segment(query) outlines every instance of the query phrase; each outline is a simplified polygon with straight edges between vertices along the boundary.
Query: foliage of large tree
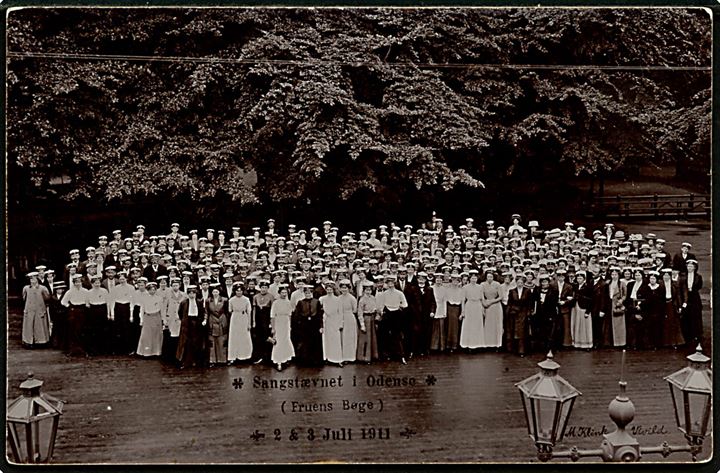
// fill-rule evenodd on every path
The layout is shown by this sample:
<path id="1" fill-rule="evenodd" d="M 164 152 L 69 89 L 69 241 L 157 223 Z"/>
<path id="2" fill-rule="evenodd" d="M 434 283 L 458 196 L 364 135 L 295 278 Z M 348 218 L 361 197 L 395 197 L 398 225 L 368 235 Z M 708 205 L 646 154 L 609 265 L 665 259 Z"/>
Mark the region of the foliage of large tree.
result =
<path id="1" fill-rule="evenodd" d="M 69 175 L 73 180 L 65 196 L 110 199 L 162 194 L 196 198 L 226 196 L 242 203 L 352 196 L 360 190 L 450 189 L 460 185 L 477 186 L 499 177 L 549 167 L 561 173 L 590 174 L 627 168 L 646 162 L 694 162 L 709 166 L 710 108 L 710 71 L 677 69 L 710 66 L 711 19 L 702 9 L 398 9 L 27 9 L 10 12 L 8 23 L 8 157 L 11 175 L 26 176 L 41 190 L 53 176 Z M 641 70 L 624 66 L 663 66 L 668 70 Z M 135 60 L 126 56 L 155 56 L 165 60 Z M 618 68 L 568 68 L 562 66 L 622 66 Z M 31 57 L 26 52 L 73 57 Z"/>

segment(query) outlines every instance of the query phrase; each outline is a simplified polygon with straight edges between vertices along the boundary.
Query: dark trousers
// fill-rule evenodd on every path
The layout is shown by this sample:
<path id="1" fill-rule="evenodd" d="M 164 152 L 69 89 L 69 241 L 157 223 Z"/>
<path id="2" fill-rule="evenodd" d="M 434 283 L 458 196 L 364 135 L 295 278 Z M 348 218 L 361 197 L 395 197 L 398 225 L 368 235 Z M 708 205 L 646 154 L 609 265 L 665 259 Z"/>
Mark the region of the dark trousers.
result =
<path id="1" fill-rule="evenodd" d="M 594 311 L 591 315 L 592 325 L 593 343 L 593 347 L 602 347 L 605 343 L 604 338 L 604 334 L 605 330 L 604 327 L 605 321 L 607 317 L 611 316 L 611 314 L 606 314 L 602 317 L 599 317 L 599 313 L 594 313 Z"/>
<path id="2" fill-rule="evenodd" d="M 533 350 L 547 353 L 551 348 L 553 344 L 553 340 L 555 329 L 555 322 L 554 317 L 537 314 L 532 317 L 532 325 L 533 333 L 532 342 Z"/>

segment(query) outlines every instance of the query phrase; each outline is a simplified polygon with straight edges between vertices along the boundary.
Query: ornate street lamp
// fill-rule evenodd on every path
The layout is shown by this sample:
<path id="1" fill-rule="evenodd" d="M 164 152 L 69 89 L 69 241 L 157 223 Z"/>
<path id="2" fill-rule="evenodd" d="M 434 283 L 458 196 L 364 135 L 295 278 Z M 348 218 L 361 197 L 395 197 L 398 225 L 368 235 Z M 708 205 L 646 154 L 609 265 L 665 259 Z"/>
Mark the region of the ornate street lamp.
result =
<path id="1" fill-rule="evenodd" d="M 26 380 L 19 386 L 23 394 L 8 405 L 6 418 L 8 431 L 8 437 L 11 449 L 13 460 L 18 463 L 41 463 L 48 462 L 52 456 L 58 427 L 59 418 L 62 413 L 63 402 L 54 397 L 40 392 L 43 382 L 34 378 L 31 372 Z"/>
<path id="2" fill-rule="evenodd" d="M 519 388 L 523 405 L 529 434 L 535 443 L 538 451 L 538 457 L 543 461 L 549 460 L 552 456 L 552 448 L 556 442 L 561 441 L 576 397 L 582 394 L 557 373 L 560 366 L 554 359 L 551 351 L 545 360 L 539 363 L 540 372 L 515 385 Z"/>
<path id="3" fill-rule="evenodd" d="M 674 407 L 677 427 L 685 436 L 689 444 L 697 447 L 697 452 L 693 452 L 694 457 L 700 451 L 703 440 L 707 432 L 711 413 L 712 381 L 712 373 L 709 367 L 710 358 L 703 354 L 699 344 L 695 353 L 688 356 L 688 366 L 664 378 L 669 385 Z"/>
<path id="4" fill-rule="evenodd" d="M 605 462 L 638 462 L 643 454 L 661 454 L 664 458 L 675 452 L 690 452 L 694 462 L 702 448 L 702 442 L 706 434 L 711 413 L 712 377 L 709 367 L 710 358 L 704 355 L 699 344 L 696 353 L 687 357 L 690 365 L 664 378 L 669 382 L 678 429 L 685 434 L 688 445 L 670 445 L 664 441 L 660 446 L 644 447 L 624 428 L 634 420 L 635 408 L 626 393 L 627 383 L 620 378 L 620 392 L 608 406 L 609 417 L 616 425 L 616 430 L 605 435 L 599 449 L 580 449 L 573 447 L 568 451 L 553 452 L 554 443 L 561 440 L 568 421 L 574 398 L 580 393 L 566 381 L 557 375 L 558 365 L 549 353 L 548 359 L 538 364 L 541 368 L 541 372 L 515 385 L 520 389 L 530 435 L 536 443 L 538 459 L 544 462 L 557 457 L 564 457 L 576 461 L 583 457 L 600 456 Z M 623 367 L 620 373 L 624 373 L 624 361 L 625 353 L 623 349 Z M 564 399 L 569 399 L 568 408 L 563 403 Z M 547 417 L 555 415 L 552 422 Z M 556 407 L 554 411 L 551 407 L 553 403 Z"/>

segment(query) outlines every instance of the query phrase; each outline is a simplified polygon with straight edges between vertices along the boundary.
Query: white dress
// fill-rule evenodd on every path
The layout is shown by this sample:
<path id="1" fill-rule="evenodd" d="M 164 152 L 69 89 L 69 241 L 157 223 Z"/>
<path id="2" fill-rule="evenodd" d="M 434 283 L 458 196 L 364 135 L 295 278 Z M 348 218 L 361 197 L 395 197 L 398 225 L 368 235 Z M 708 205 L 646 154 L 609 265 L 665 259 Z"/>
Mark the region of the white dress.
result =
<path id="1" fill-rule="evenodd" d="M 340 329 L 342 325 L 343 319 L 340 307 L 340 301 L 339 297 L 332 295 L 325 295 L 320 298 L 320 302 L 323 308 L 323 349 L 324 359 L 332 363 L 339 363 L 343 361 L 342 336 Z"/>
<path id="2" fill-rule="evenodd" d="M 250 322 L 251 305 L 250 300 L 245 296 L 238 297 L 234 295 L 229 301 L 229 309 L 230 315 L 228 349 L 228 361 L 241 360 L 248 360 L 252 355 L 253 348 L 250 328 L 251 320 Z"/>
<path id="3" fill-rule="evenodd" d="M 461 347 L 473 349 L 485 346 L 484 311 L 481 303 L 482 293 L 480 286 L 474 282 L 463 287 L 464 305 L 462 311 L 463 317 L 459 343 Z"/>
<path id="4" fill-rule="evenodd" d="M 498 348 L 502 346 L 503 330 L 503 310 L 501 300 L 484 309 L 485 346 Z M 496 281 L 489 283 L 485 281 L 480 286 L 484 300 L 495 299 L 502 296 L 501 291 L 501 284 Z"/>
<path id="5" fill-rule="evenodd" d="M 272 303 L 270 317 L 274 322 L 276 343 L 273 346 L 271 357 L 273 363 L 285 363 L 295 356 L 294 347 L 291 340 L 291 308 L 289 299 L 277 299 Z"/>
<path id="6" fill-rule="evenodd" d="M 357 342 L 358 340 L 357 331 L 357 327 L 358 323 L 356 318 L 357 306 L 357 299 L 353 296 L 349 294 L 339 296 L 343 330 L 341 334 L 342 346 L 342 362 L 356 361 Z"/>

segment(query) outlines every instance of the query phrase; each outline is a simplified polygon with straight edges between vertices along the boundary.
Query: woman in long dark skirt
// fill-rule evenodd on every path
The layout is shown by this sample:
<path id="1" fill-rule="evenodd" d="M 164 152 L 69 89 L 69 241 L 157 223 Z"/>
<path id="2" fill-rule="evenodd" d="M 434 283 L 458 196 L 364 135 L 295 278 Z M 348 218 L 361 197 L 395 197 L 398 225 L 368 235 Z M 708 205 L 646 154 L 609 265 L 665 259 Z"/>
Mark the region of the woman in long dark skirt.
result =
<path id="1" fill-rule="evenodd" d="M 147 282 L 147 278 L 141 276 L 135 281 L 136 288 L 133 294 L 133 302 L 131 310 L 131 326 L 130 333 L 132 342 L 131 344 L 132 350 L 131 354 L 135 354 L 136 352 L 142 328 L 140 324 L 141 319 L 140 315 L 141 311 L 141 302 L 146 295 L 148 294 L 146 286 Z"/>
<path id="2" fill-rule="evenodd" d="M 702 309 L 702 303 L 699 291 L 703 288 L 703 280 L 701 275 L 697 273 L 698 265 L 697 261 L 693 259 L 686 262 L 688 272 L 686 276 L 687 296 L 686 305 L 682 311 L 682 320 L 685 331 L 685 340 L 695 345 L 702 342 L 703 334 Z"/>
<path id="3" fill-rule="evenodd" d="M 257 363 L 269 360 L 272 348 L 271 343 L 267 340 L 271 337 L 270 322 L 270 315 L 271 307 L 274 297 L 269 291 L 269 281 L 263 280 L 259 283 L 260 291 L 253 297 L 253 318 L 252 322 L 253 346 L 254 353 L 253 360 Z"/>
<path id="4" fill-rule="evenodd" d="M 382 316 L 383 326 L 387 329 L 383 338 L 383 343 L 386 344 L 386 351 L 390 359 L 398 359 L 404 364 L 406 364 L 403 334 L 402 330 L 404 321 L 403 312 L 408 306 L 407 300 L 403 292 L 395 288 L 396 280 L 394 276 L 386 276 L 387 290 L 383 293 L 382 300 L 382 307 L 378 308 L 382 310 Z"/>
<path id="5" fill-rule="evenodd" d="M 88 290 L 82 287 L 82 274 L 75 274 L 72 278 L 73 283 L 71 288 L 66 292 L 61 301 L 62 305 L 68 308 L 67 325 L 67 349 L 66 351 L 69 356 L 85 356 L 86 354 L 84 347 L 85 329 L 85 320 L 88 303 Z"/>
<path id="6" fill-rule="evenodd" d="M 379 356 L 377 340 L 375 329 L 375 319 L 378 314 L 377 300 L 372 293 L 374 282 L 365 280 L 360 284 L 363 292 L 358 302 L 358 318 L 362 318 L 362 324 L 358 333 L 358 341 L 356 357 L 357 361 L 362 361 L 369 363 L 374 360 L 377 360 Z M 422 340 L 427 344 L 428 340 Z"/>
<path id="7" fill-rule="evenodd" d="M 319 301 L 313 297 L 313 286 L 306 284 L 303 288 L 304 298 L 298 301 L 295 307 L 292 317 L 292 328 L 291 332 L 293 343 L 295 347 L 295 359 L 298 364 L 306 366 L 321 366 L 323 363 L 322 330 L 323 318 L 322 308 Z"/>
<path id="8" fill-rule="evenodd" d="M 461 329 L 460 317 L 462 314 L 463 293 L 461 285 L 461 275 L 452 273 L 451 278 L 452 283 L 445 288 L 447 307 L 446 311 L 447 319 L 447 347 L 450 352 L 455 351 L 459 346 L 459 336 Z"/>
<path id="9" fill-rule="evenodd" d="M 204 366 L 207 362 L 207 352 L 206 347 L 207 333 L 204 308 L 201 300 L 197 299 L 197 286 L 190 285 L 186 288 L 188 297 L 183 300 L 180 304 L 178 312 L 181 321 L 181 325 L 176 354 L 176 355 L 181 370 L 187 367 Z"/>
<path id="10" fill-rule="evenodd" d="M 61 301 L 67 288 L 66 284 L 62 281 L 54 284 L 54 293 L 49 303 L 49 311 L 53 329 L 51 336 L 51 342 L 53 347 L 62 351 L 66 351 L 68 344 L 68 330 L 67 326 L 68 320 L 68 308 L 62 305 Z"/>
<path id="11" fill-rule="evenodd" d="M 682 294 L 679 286 L 673 283 L 672 278 L 672 268 L 667 268 L 662 270 L 662 281 L 663 291 L 665 298 L 665 308 L 662 326 L 661 346 L 674 348 L 686 344 L 681 330 L 679 313 L 682 306 L 683 300 Z"/>
<path id="12" fill-rule="evenodd" d="M 220 283 L 211 283 L 211 297 L 205 301 L 205 311 L 207 318 L 209 357 L 209 363 L 210 367 L 221 364 L 227 364 L 227 340 L 229 325 L 227 314 L 227 299 L 221 296 Z"/>
<path id="13" fill-rule="evenodd" d="M 645 286 L 644 275 L 642 268 L 637 267 L 633 269 L 633 279 L 627 285 L 626 297 L 624 305 L 625 305 L 627 341 L 627 346 L 631 349 L 636 350 L 644 347 L 644 341 L 645 326 L 642 314 L 642 307 L 643 287 Z"/>
<path id="14" fill-rule="evenodd" d="M 665 308 L 665 296 L 663 287 L 658 282 L 658 271 L 650 271 L 648 274 L 648 283 L 641 289 L 643 302 L 641 308 L 645 331 L 646 348 L 655 349 L 661 344 L 661 334 L 663 323 Z"/>
<path id="15" fill-rule="evenodd" d="M 106 354 L 108 350 L 108 328 L 110 300 L 108 291 L 101 286 L 101 279 L 100 275 L 96 275 L 91 278 L 92 287 L 88 293 L 88 300 L 89 304 L 86 319 L 86 336 L 85 345 L 87 353 L 91 355 L 95 355 Z"/>
<path id="16" fill-rule="evenodd" d="M 135 290 L 131 285 L 127 283 L 127 274 L 121 271 L 117 276 L 117 283 L 110 292 L 110 312 L 113 323 L 114 330 L 112 334 L 112 345 L 113 353 L 119 355 L 127 355 L 133 353 L 137 344 L 137 340 L 134 336 L 132 323 L 131 320 L 133 301 Z"/>

